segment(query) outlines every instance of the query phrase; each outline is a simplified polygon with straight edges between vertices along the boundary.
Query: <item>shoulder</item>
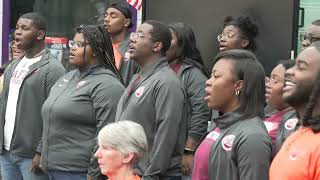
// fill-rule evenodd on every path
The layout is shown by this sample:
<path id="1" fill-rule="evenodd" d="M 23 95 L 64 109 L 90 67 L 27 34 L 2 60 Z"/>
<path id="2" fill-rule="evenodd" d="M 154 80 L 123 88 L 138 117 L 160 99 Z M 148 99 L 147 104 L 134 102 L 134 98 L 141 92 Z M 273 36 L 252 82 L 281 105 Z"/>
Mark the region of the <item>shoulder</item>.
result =
<path id="1" fill-rule="evenodd" d="M 239 124 L 235 131 L 243 138 L 245 139 L 251 137 L 258 136 L 263 137 L 267 139 L 269 139 L 269 137 L 265 126 L 261 118 L 257 117 L 252 117 L 254 118 L 250 118 L 242 120 L 238 122 Z"/>
<path id="2" fill-rule="evenodd" d="M 120 89 L 120 90 L 124 89 L 124 87 L 121 83 L 116 77 L 110 70 L 106 70 L 102 73 L 99 73 L 91 75 L 88 79 L 89 80 L 93 82 L 94 86 L 96 86 L 104 88 Z"/>

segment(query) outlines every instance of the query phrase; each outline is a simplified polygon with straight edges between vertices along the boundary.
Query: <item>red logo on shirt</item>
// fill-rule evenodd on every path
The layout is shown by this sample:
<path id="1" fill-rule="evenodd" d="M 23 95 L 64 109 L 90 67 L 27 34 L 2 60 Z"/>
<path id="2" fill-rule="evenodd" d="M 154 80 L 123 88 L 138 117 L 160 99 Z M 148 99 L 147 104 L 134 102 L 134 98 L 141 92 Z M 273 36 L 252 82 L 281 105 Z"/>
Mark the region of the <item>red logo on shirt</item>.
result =
<path id="1" fill-rule="evenodd" d="M 287 120 L 285 124 L 285 128 L 288 130 L 291 130 L 295 128 L 298 121 L 298 119 L 297 118 L 294 118 Z"/>
<path id="2" fill-rule="evenodd" d="M 234 139 L 235 139 L 235 136 L 233 135 L 229 135 L 225 136 L 222 140 L 222 145 L 223 149 L 225 149 L 227 151 L 231 151 Z"/>
<path id="3" fill-rule="evenodd" d="M 141 97 L 144 91 L 145 87 L 139 87 L 135 92 L 135 96 L 137 97 Z"/>

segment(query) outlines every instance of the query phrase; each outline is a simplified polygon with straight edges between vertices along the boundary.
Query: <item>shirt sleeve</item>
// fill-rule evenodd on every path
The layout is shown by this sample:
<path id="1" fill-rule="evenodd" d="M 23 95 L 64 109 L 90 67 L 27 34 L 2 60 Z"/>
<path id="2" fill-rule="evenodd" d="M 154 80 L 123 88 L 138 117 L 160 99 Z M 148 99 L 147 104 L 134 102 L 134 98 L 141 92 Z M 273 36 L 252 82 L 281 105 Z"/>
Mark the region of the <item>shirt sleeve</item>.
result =
<path id="1" fill-rule="evenodd" d="M 164 83 L 157 88 L 154 93 L 155 105 L 154 103 L 155 109 L 156 123 L 154 140 L 152 148 L 150 154 L 149 165 L 141 179 L 144 180 L 159 179 L 161 175 L 164 175 L 168 168 L 173 157 L 174 150 L 175 150 L 178 144 L 180 144 L 182 153 L 186 137 L 186 123 L 183 119 L 183 114 L 185 106 L 185 96 L 184 91 L 182 87 L 177 86 L 176 81 L 171 81 Z"/>
<path id="2" fill-rule="evenodd" d="M 238 146 L 236 150 L 237 152 L 237 158 L 239 175 L 239 179 L 244 180 L 253 180 L 251 179 L 268 180 L 269 178 L 269 169 L 271 158 L 272 152 L 271 143 L 267 136 L 262 135 L 264 134 L 253 133 L 245 136 L 241 139 Z"/>
<path id="3" fill-rule="evenodd" d="M 207 79 L 200 71 L 195 70 L 189 75 L 186 86 L 186 91 L 189 103 L 190 103 L 191 107 L 191 116 L 190 125 L 188 131 L 188 137 L 191 138 L 196 141 L 199 141 L 202 136 L 207 132 L 208 125 L 208 121 L 210 121 L 211 115 L 211 111 L 208 107 L 206 103 L 203 99 L 205 95 L 205 83 Z"/>
<path id="4" fill-rule="evenodd" d="M 46 99 L 49 95 L 50 91 L 52 87 L 58 79 L 64 75 L 65 75 L 66 71 L 65 70 L 61 64 L 52 64 L 52 67 L 47 69 L 49 70 L 48 71 L 46 75 L 46 86 L 45 84 L 46 96 L 45 95 Z"/>
<path id="5" fill-rule="evenodd" d="M 46 74 L 45 85 L 45 97 L 46 99 L 49 95 L 50 91 L 52 87 L 58 79 L 64 75 L 65 75 L 66 71 L 65 70 L 61 64 L 49 64 L 53 66 L 49 68 Z M 38 144 L 36 151 L 37 154 L 41 154 L 42 150 L 43 139 L 42 136 Z"/>
<path id="6" fill-rule="evenodd" d="M 93 107 L 95 112 L 96 118 L 97 127 L 96 136 L 97 136 L 100 130 L 107 124 L 115 121 L 115 119 L 117 104 L 124 90 L 123 86 L 119 84 L 111 84 L 106 79 L 105 81 L 100 83 L 97 87 L 94 88 L 91 95 L 93 103 Z M 101 175 L 100 169 L 97 160 L 94 156 L 94 153 L 97 151 L 98 147 L 97 141 L 95 138 L 93 150 L 91 154 L 91 157 L 89 166 L 88 170 L 88 174 L 93 177 L 97 177 Z"/>

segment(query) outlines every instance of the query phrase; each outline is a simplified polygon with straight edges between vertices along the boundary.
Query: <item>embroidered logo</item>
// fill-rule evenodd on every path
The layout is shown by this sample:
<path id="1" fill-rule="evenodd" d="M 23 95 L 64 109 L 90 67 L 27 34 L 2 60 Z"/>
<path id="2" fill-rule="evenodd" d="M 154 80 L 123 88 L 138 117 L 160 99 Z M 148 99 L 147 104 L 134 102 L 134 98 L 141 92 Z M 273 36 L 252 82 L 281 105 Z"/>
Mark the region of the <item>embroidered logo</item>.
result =
<path id="1" fill-rule="evenodd" d="M 85 81 L 81 81 L 77 84 L 77 88 L 81 87 L 82 86 L 87 82 Z"/>
<path id="2" fill-rule="evenodd" d="M 279 125 L 279 123 L 270 122 L 266 121 L 264 121 L 264 123 L 266 127 L 268 132 L 274 131 L 275 129 L 276 131 Z"/>
<path id="3" fill-rule="evenodd" d="M 67 79 L 63 79 L 64 82 L 68 83 L 69 81 Z"/>
<path id="4" fill-rule="evenodd" d="M 135 96 L 137 97 L 141 97 L 144 91 L 145 87 L 139 87 L 135 92 Z"/>
<path id="5" fill-rule="evenodd" d="M 290 130 L 294 129 L 295 128 L 298 121 L 298 119 L 297 118 L 293 118 L 288 120 L 285 122 L 285 129 Z"/>
<path id="6" fill-rule="evenodd" d="M 305 158 L 305 157 L 307 154 L 305 150 L 298 148 L 292 148 L 292 150 L 290 150 L 289 155 L 289 159 L 294 161 L 295 160 L 301 159 Z"/>
<path id="7" fill-rule="evenodd" d="M 222 145 L 223 149 L 227 151 L 231 151 L 234 139 L 235 139 L 235 136 L 233 135 L 229 135 L 225 136 L 222 140 Z"/>

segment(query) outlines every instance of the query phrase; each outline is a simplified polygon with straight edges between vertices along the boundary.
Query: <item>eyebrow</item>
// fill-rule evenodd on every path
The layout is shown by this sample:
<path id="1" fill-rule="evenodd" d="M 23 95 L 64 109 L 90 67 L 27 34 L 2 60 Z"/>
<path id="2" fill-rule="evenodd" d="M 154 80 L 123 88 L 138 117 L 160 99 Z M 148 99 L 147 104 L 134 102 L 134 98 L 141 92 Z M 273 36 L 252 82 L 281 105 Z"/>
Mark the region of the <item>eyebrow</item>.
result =
<path id="1" fill-rule="evenodd" d="M 296 61 L 297 65 L 299 62 L 299 64 L 303 64 L 307 66 L 309 66 L 309 65 L 305 60 L 297 59 Z"/>

